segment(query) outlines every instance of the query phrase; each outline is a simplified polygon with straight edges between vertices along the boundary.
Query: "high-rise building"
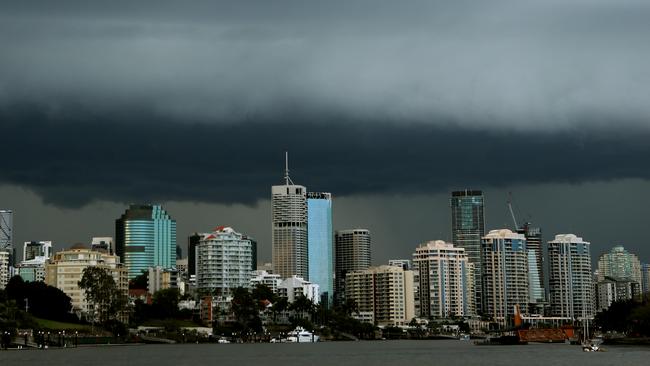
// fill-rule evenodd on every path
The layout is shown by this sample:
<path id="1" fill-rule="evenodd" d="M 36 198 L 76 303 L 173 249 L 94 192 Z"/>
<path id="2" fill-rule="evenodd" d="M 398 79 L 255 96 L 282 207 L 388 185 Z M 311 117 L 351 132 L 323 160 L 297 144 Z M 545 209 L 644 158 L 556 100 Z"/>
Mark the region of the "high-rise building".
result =
<path id="1" fill-rule="evenodd" d="M 641 285 L 642 283 L 642 277 L 641 264 L 638 257 L 634 254 L 629 252 L 622 246 L 615 246 L 608 252 L 601 254 L 598 260 L 598 280 L 601 281 L 608 277 L 612 277 L 618 279 L 624 279 L 633 281 Z"/>
<path id="2" fill-rule="evenodd" d="M 413 258 L 414 269 L 416 273 L 417 282 L 415 286 L 417 290 L 416 303 L 417 312 L 420 317 L 431 318 L 443 318 L 468 316 L 473 315 L 474 308 L 473 304 L 474 294 L 470 279 L 473 275 L 464 248 L 458 248 L 451 244 L 438 240 L 425 243 L 416 248 Z"/>
<path id="3" fill-rule="evenodd" d="M 650 264 L 646 263 L 644 263 L 643 262 L 641 271 L 642 273 L 642 293 L 649 293 L 650 291 Z"/>
<path id="4" fill-rule="evenodd" d="M 109 254 L 114 254 L 114 250 L 113 237 L 93 237 L 91 241 L 91 250 L 100 251 Z"/>
<path id="5" fill-rule="evenodd" d="M 474 267 L 475 296 L 474 301 L 476 305 L 478 313 L 482 313 L 482 279 L 481 272 L 482 268 L 481 263 L 481 239 L 485 234 L 484 201 L 484 197 L 482 191 L 476 190 L 464 190 L 451 192 L 451 231 L 452 243 L 457 247 L 464 248 L 470 262 Z"/>
<path id="6" fill-rule="evenodd" d="M 196 275 L 196 248 L 199 244 L 202 237 L 203 236 L 197 233 L 194 233 L 188 237 L 188 278 Z"/>
<path id="7" fill-rule="evenodd" d="M 544 282 L 544 259 L 542 242 L 542 233 L 540 228 L 532 226 L 531 223 L 526 222 L 516 232 L 524 235 L 526 240 L 528 263 L 529 295 L 530 310 L 535 313 L 543 315 L 543 306 L 546 302 L 546 296 Z"/>
<path id="8" fill-rule="evenodd" d="M 340 302 L 345 299 L 345 288 L 346 274 L 351 271 L 357 271 L 364 270 L 370 267 L 371 259 L 371 239 L 369 230 L 365 229 L 336 230 L 335 237 L 335 292 L 336 300 Z"/>
<path id="9" fill-rule="evenodd" d="M 4 289 L 9 281 L 10 275 L 10 254 L 9 250 L 5 249 L 0 249 L 0 289 Z"/>
<path id="10" fill-rule="evenodd" d="M 519 308 L 521 312 L 526 312 L 529 298 L 528 283 L 528 254 L 526 246 L 526 239 L 524 235 L 515 233 L 507 229 L 492 230 L 482 238 L 483 266 L 482 270 L 483 280 L 484 315 L 490 316 L 495 321 L 505 325 L 511 319 L 515 312 L 515 307 Z"/>
<path id="11" fill-rule="evenodd" d="M 308 256 L 308 233 L 306 187 L 294 184 L 289 176 L 288 157 L 285 172 L 285 184 L 272 186 L 272 259 L 275 273 L 284 278 L 296 275 L 307 280 L 309 279 Z"/>
<path id="12" fill-rule="evenodd" d="M 45 283 L 58 288 L 68 295 L 71 299 L 73 311 L 79 315 L 86 314 L 86 316 L 93 315 L 88 313 L 92 310 L 89 306 L 84 290 L 78 287 L 78 283 L 82 278 L 84 269 L 91 267 L 98 267 L 107 270 L 113 278 L 116 284 L 118 289 L 122 291 L 124 296 L 127 296 L 128 290 L 128 286 L 127 271 L 120 262 L 119 257 L 85 248 L 83 245 L 77 244 L 67 250 L 55 253 L 50 261 L 45 264 Z"/>
<path id="13" fill-rule="evenodd" d="M 115 252 L 121 258 L 122 262 L 128 270 L 128 278 L 132 279 L 147 271 L 149 267 L 174 268 L 176 258 L 176 221 L 159 205 L 130 205 L 124 214 L 116 220 L 115 245 Z"/>
<path id="14" fill-rule="evenodd" d="M 309 281 L 319 285 L 321 296 L 326 297 L 328 303 L 333 299 L 333 277 L 334 273 L 333 262 L 333 239 L 332 216 L 332 201 L 330 193 L 314 192 L 307 193 L 308 221 Z"/>
<path id="15" fill-rule="evenodd" d="M 3 250 L 9 253 L 9 266 L 14 266 L 16 261 L 15 254 L 15 249 L 13 245 L 13 214 L 11 210 L 0 210 L 0 250 Z"/>
<path id="16" fill-rule="evenodd" d="M 206 291 L 215 296 L 225 297 L 230 295 L 232 289 L 239 287 L 249 288 L 252 271 L 251 269 L 252 257 L 251 242 L 241 234 L 229 227 L 219 226 L 211 233 L 203 234 L 199 244 L 196 248 L 196 283 L 199 290 Z"/>
<path id="17" fill-rule="evenodd" d="M 30 241 L 28 242 L 24 242 L 23 251 L 23 261 L 27 261 L 40 257 L 50 258 L 52 255 L 52 241 Z"/>
<path id="18" fill-rule="evenodd" d="M 415 316 L 413 271 L 406 271 L 400 267 L 385 265 L 375 267 L 371 267 L 367 269 L 347 272 L 346 277 L 346 299 L 354 301 L 357 305 L 359 313 L 372 313 L 375 324 L 383 326 L 396 326 L 408 324 Z"/>
<path id="19" fill-rule="evenodd" d="M 590 243 L 573 234 L 557 234 L 554 240 L 548 242 L 548 247 L 550 311 L 552 316 L 575 319 L 590 318 L 594 316 L 594 293 L 590 249 Z"/>

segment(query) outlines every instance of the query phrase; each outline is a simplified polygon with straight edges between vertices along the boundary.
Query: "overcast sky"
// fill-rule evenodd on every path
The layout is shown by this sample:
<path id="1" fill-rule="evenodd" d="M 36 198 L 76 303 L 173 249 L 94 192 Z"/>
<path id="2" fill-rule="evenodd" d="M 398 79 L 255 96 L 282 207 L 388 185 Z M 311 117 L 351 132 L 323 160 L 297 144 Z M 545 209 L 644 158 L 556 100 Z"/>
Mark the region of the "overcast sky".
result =
<path id="1" fill-rule="evenodd" d="M 468 188 L 485 190 L 488 228 L 512 226 L 505 202 L 512 191 L 517 214 L 541 226 L 548 241 L 558 232 L 572 232 L 592 242 L 594 255 L 620 243 L 650 262 L 650 246 L 645 229 L 650 209 L 650 42 L 650 2 L 626 0 L 500 1 L 342 1 L 126 1 L 96 2 L 64 1 L 0 2 L 0 138 L 4 153 L 0 170 L 0 207 L 15 210 L 15 242 L 52 239 L 60 247 L 89 240 L 90 236 L 113 235 L 114 221 L 130 202 L 162 202 L 178 223 L 179 244 L 193 231 L 206 231 L 217 225 L 229 225 L 260 239 L 260 260 L 270 260 L 270 185 L 281 183 L 284 151 L 290 150 L 292 179 L 312 190 L 333 192 L 335 228 L 367 227 L 373 231 L 373 257 L 377 264 L 393 257 L 408 257 L 420 241 L 450 238 L 449 190 Z"/>

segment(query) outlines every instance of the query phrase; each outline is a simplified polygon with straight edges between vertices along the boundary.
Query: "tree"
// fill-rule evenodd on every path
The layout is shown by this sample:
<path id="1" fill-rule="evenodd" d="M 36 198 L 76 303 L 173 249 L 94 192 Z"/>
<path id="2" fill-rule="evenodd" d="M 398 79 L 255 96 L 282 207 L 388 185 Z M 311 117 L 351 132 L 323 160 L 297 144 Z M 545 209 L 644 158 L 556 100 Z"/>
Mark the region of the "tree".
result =
<path id="1" fill-rule="evenodd" d="M 28 304 L 29 313 L 37 317 L 51 320 L 66 321 L 75 321 L 76 317 L 70 313 L 72 307 L 70 297 L 58 288 L 50 286 L 40 281 L 32 282 L 24 282 L 20 276 L 15 276 L 10 279 L 6 289 L 8 299 L 13 300 L 20 309 L 25 309 Z"/>
<path id="2" fill-rule="evenodd" d="M 94 314 L 91 314 L 94 322 L 96 315 L 101 324 L 109 320 L 119 320 L 119 316 L 125 309 L 127 302 L 126 296 L 120 290 L 117 286 L 113 278 L 106 269 L 100 267 L 92 266 L 87 267 L 83 270 L 82 279 L 78 282 L 78 286 L 85 292 L 86 300 L 91 306 Z"/>
<path id="3" fill-rule="evenodd" d="M 174 288 L 160 290 L 154 293 L 152 301 L 152 311 L 154 316 L 160 319 L 164 319 L 175 318 L 179 313 L 178 305 L 180 297 L 180 293 L 178 289 Z"/>
<path id="4" fill-rule="evenodd" d="M 233 298 L 231 304 L 232 310 L 239 325 L 239 328 L 242 333 L 247 333 L 249 329 L 258 332 L 262 330 L 262 324 L 259 317 L 259 311 L 258 306 L 250 293 L 246 288 L 239 287 L 232 290 L 232 294 Z"/>

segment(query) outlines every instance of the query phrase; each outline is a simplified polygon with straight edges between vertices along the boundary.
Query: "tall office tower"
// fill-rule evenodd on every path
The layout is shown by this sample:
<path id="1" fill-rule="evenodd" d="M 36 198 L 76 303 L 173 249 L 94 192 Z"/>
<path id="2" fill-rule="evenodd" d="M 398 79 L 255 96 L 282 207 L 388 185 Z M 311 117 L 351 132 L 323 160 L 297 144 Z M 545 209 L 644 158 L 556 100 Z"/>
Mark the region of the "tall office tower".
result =
<path id="1" fill-rule="evenodd" d="M 525 222 L 523 226 L 517 229 L 517 233 L 525 235 L 526 241 L 528 261 L 529 272 L 528 270 L 529 288 L 529 310 L 533 313 L 543 315 L 543 308 L 546 301 L 544 281 L 544 259 L 542 243 L 542 233 L 540 227 L 533 227 L 531 223 Z"/>
<path id="2" fill-rule="evenodd" d="M 202 237 L 202 234 L 195 233 L 188 237 L 188 278 L 196 274 L 196 248 L 199 244 Z"/>
<path id="3" fill-rule="evenodd" d="M 14 266 L 16 261 L 15 257 L 15 249 L 13 245 L 13 214 L 11 210 L 0 210 L 0 250 L 5 250 L 10 255 L 9 262 L 9 266 Z"/>
<path id="4" fill-rule="evenodd" d="M 375 324 L 382 326 L 395 326 L 406 325 L 415 317 L 413 281 L 413 271 L 406 271 L 396 266 L 382 265 L 384 266 L 373 267 L 363 270 L 351 271 L 346 274 L 346 299 L 354 301 L 357 305 L 359 312 L 371 314 Z"/>
<path id="5" fill-rule="evenodd" d="M 642 273 L 642 293 L 649 293 L 650 291 L 650 264 L 646 263 L 644 263 L 643 262 L 641 271 Z"/>
<path id="6" fill-rule="evenodd" d="M 114 246 L 112 237 L 93 237 L 91 241 L 91 250 L 98 251 L 109 254 L 114 254 Z"/>
<path id="7" fill-rule="evenodd" d="M 473 305 L 474 291 L 470 286 L 472 281 L 467 278 L 474 276 L 470 270 L 467 256 L 464 248 L 458 248 L 441 240 L 423 243 L 418 247 L 413 255 L 413 263 L 417 281 L 416 287 L 418 292 L 415 308 L 419 309 L 418 316 L 426 318 L 439 318 L 460 317 L 473 315 Z"/>
<path id="8" fill-rule="evenodd" d="M 333 262 L 333 239 L 332 216 L 332 201 L 330 193 L 314 192 L 307 193 L 308 221 L 308 238 L 309 278 L 310 282 L 319 285 L 321 296 L 328 301 L 324 304 L 329 304 L 333 297 L 333 277 L 334 273 Z"/>
<path id="9" fill-rule="evenodd" d="M 622 246 L 615 246 L 608 252 L 601 254 L 598 260 L 598 280 L 601 281 L 608 277 L 613 277 L 620 280 L 630 280 L 635 282 L 640 285 L 642 284 L 642 278 L 641 263 L 636 255 L 628 251 Z"/>
<path id="10" fill-rule="evenodd" d="M 244 238 L 242 234 L 235 232 L 232 228 L 220 226 L 216 228 L 214 232 L 203 234 L 199 244 L 196 248 L 196 278 L 197 288 L 216 296 L 227 296 L 231 294 L 231 290 L 238 287 L 249 288 L 251 276 L 252 249 L 250 240 Z"/>
<path id="11" fill-rule="evenodd" d="M 115 251 L 128 271 L 128 278 L 132 279 L 147 271 L 149 267 L 175 268 L 176 232 L 176 223 L 160 205 L 130 205 L 124 214 L 116 220 L 115 245 Z"/>
<path id="12" fill-rule="evenodd" d="M 279 274 L 284 278 L 296 275 L 306 280 L 309 280 L 308 255 L 308 233 L 306 187 L 294 184 L 289 177 L 288 160 L 287 154 L 285 173 L 285 185 L 272 186 L 272 258 L 274 269 L 274 273 Z"/>
<path id="13" fill-rule="evenodd" d="M 52 241 L 31 241 L 29 242 L 24 242 L 23 253 L 23 261 L 27 261 L 40 257 L 50 258 L 52 255 Z"/>
<path id="14" fill-rule="evenodd" d="M 492 230 L 482 238 L 483 266 L 483 283 L 484 315 L 490 316 L 496 321 L 505 325 L 514 314 L 515 306 L 519 307 L 521 312 L 526 313 L 529 298 L 528 283 L 528 256 L 525 235 L 514 233 L 506 228 L 500 230 Z"/>
<path id="15" fill-rule="evenodd" d="M 591 318 L 594 314 L 594 292 L 590 251 L 590 243 L 573 234 L 558 234 L 553 241 L 548 242 L 549 283 L 550 305 L 551 315 L 556 317 L 571 318 Z"/>
<path id="16" fill-rule="evenodd" d="M 452 242 L 456 247 L 464 248 L 468 257 L 469 262 L 474 265 L 474 272 L 475 294 L 474 301 L 477 313 L 482 313 L 482 279 L 481 272 L 482 268 L 481 261 L 481 239 L 485 234 L 484 203 L 484 197 L 482 191 L 475 190 L 453 191 L 451 201 L 452 230 L 451 234 Z"/>
<path id="17" fill-rule="evenodd" d="M 335 236 L 335 298 L 339 303 L 345 300 L 345 280 L 347 272 L 354 271 L 364 270 L 370 267 L 371 259 L 371 239 L 369 230 L 365 229 L 352 229 L 336 231 Z"/>

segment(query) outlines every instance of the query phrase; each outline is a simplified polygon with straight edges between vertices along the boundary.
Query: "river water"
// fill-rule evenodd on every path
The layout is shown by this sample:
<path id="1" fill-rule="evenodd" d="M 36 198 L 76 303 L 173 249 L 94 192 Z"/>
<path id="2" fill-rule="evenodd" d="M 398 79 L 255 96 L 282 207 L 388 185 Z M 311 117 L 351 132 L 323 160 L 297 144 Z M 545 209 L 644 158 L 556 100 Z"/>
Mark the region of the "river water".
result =
<path id="1" fill-rule="evenodd" d="M 605 365 L 625 366 L 630 365 L 650 365 L 650 347 L 605 347 L 608 352 L 590 353 L 582 352 L 579 346 L 560 344 L 531 344 L 523 346 L 477 346 L 465 341 L 437 341 L 394 341 L 326 342 L 311 344 L 197 344 L 82 347 L 75 349 L 28 350 L 0 351 L 0 366 L 26 366 L 30 365 L 47 366 L 105 366 L 119 365 L 160 366 L 247 365 L 264 366 L 297 365 L 311 366 L 330 365 L 336 366 L 357 365 L 367 366 L 374 365 L 451 365 L 515 365 L 519 366 L 552 365 L 592 366 Z"/>

